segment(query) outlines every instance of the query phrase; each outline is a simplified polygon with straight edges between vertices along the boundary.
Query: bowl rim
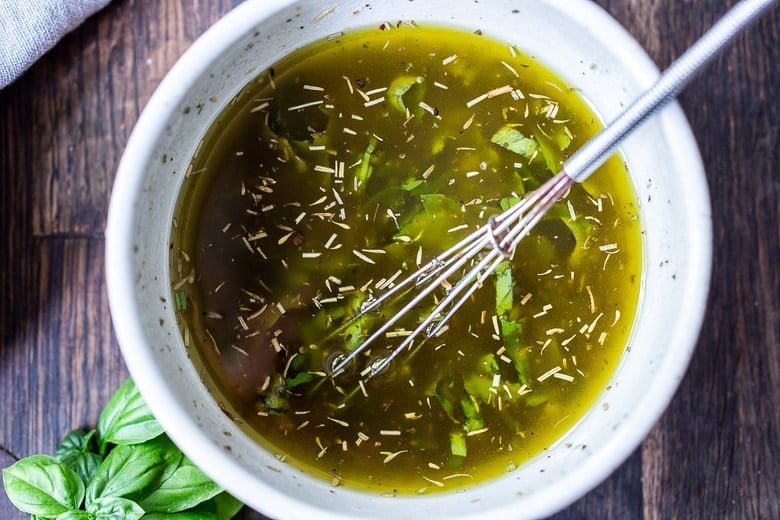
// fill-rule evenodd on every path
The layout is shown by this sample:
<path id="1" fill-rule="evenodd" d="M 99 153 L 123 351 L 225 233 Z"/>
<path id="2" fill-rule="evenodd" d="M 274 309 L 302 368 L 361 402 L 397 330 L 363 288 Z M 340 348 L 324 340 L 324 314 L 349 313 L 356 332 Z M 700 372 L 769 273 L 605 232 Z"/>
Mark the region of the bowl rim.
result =
<path id="1" fill-rule="evenodd" d="M 138 204 L 143 192 L 142 167 L 151 160 L 157 137 L 164 132 L 167 118 L 159 116 L 176 110 L 187 93 L 187 86 L 204 74 L 211 63 L 236 40 L 254 28 L 259 20 L 289 8 L 296 0 L 249 0 L 237 6 L 202 34 L 168 72 L 147 103 L 129 138 L 114 180 L 105 233 L 106 282 L 113 325 L 126 364 L 148 405 L 175 443 L 196 462 L 207 461 L 206 473 L 224 483 L 230 474 L 231 492 L 248 503 L 257 491 L 251 472 L 223 453 L 213 441 L 201 432 L 194 420 L 168 388 L 165 375 L 147 352 L 133 346 L 146 344 L 146 336 L 134 301 L 125 295 L 135 292 L 134 254 L 132 236 Z M 675 137 L 682 157 L 677 160 L 688 162 L 702 173 L 689 182 L 698 183 L 690 194 L 692 206 L 703 209 L 695 225 L 701 232 L 692 251 L 695 256 L 692 260 L 700 265 L 699 277 L 688 284 L 685 298 L 690 302 L 682 319 L 693 325 L 680 330 L 675 338 L 684 347 L 677 355 L 664 358 L 664 368 L 672 372 L 673 384 L 666 378 L 655 378 L 652 390 L 637 403 L 646 413 L 633 416 L 629 426 L 621 429 L 612 450 L 602 450 L 601 457 L 590 457 L 584 465 L 566 477 L 564 484 L 550 487 L 538 493 L 537 505 L 529 512 L 534 516 L 547 516 L 575 501 L 606 478 L 628 458 L 656 423 L 676 392 L 695 348 L 706 308 L 711 271 L 712 239 L 709 192 L 695 140 L 682 110 L 675 100 L 655 116 L 665 128 L 676 128 Z M 608 37 L 613 36 L 623 44 L 617 52 L 636 76 L 650 83 L 658 76 L 658 70 L 635 39 L 613 18 L 596 4 L 582 1 L 565 4 L 567 8 L 592 21 L 590 29 Z M 272 514 L 287 517 L 311 514 L 321 518 L 340 518 L 344 516 L 293 499 L 280 491 L 266 486 L 262 493 L 275 504 Z M 517 515 L 517 510 L 510 504 L 488 510 L 489 514 Z M 558 0 L 546 0 L 554 5 Z"/>

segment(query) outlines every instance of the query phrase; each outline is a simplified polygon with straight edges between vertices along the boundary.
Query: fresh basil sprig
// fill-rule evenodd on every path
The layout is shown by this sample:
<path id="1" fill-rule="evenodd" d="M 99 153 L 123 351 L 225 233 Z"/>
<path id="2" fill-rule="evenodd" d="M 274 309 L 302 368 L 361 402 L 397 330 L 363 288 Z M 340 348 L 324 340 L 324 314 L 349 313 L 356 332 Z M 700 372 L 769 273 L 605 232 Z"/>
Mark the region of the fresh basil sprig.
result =
<path id="1" fill-rule="evenodd" d="M 40 454 L 23 458 L 2 471 L 3 486 L 9 499 L 16 507 L 36 520 L 229 520 L 244 506 L 206 476 L 170 441 L 143 401 L 133 381 L 129 379 L 114 394 L 100 416 L 96 429 L 87 432 L 75 430 L 67 434 L 53 457 Z"/>

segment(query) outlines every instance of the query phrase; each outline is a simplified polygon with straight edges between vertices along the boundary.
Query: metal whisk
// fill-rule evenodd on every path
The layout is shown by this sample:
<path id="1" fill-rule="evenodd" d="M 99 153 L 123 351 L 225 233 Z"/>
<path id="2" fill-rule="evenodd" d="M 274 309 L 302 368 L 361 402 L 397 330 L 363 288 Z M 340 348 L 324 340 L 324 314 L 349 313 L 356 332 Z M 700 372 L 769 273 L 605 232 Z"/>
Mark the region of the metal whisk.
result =
<path id="1" fill-rule="evenodd" d="M 359 374 L 362 378 L 369 379 L 387 367 L 390 362 L 422 336 L 422 342 L 436 335 L 454 314 L 484 282 L 503 260 L 511 258 L 518 244 L 574 182 L 583 182 L 609 157 L 619 142 L 647 118 L 672 99 L 737 35 L 775 4 L 779 0 L 743 0 L 732 8 L 662 74 L 654 85 L 637 99 L 612 122 L 584 145 L 565 162 L 560 172 L 508 210 L 489 219 L 487 223 L 404 279 L 378 298 L 366 303 L 353 320 L 373 311 L 389 300 L 417 289 L 413 296 L 399 311 L 387 320 L 355 349 L 348 353 L 337 357 L 330 368 L 333 376 L 340 374 L 354 358 L 363 352 L 378 338 L 451 276 L 477 257 L 484 249 L 488 250 L 447 292 L 445 296 L 436 306 L 399 345 L 385 356 L 374 361 Z"/>

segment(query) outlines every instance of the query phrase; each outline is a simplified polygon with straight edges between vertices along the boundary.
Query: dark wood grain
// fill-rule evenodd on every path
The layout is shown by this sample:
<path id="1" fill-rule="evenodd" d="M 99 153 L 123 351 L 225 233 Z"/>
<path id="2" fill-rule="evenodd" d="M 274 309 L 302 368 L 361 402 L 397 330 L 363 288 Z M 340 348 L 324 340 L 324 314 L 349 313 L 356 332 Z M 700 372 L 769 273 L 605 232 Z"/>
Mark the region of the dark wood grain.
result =
<path id="1" fill-rule="evenodd" d="M 111 329 L 104 284 L 102 236 L 113 175 L 134 122 L 157 84 L 176 59 L 198 36 L 240 0 L 158 0 L 116 0 L 67 37 L 14 84 L 0 92 L 0 432 L 0 468 L 31 453 L 53 452 L 62 436 L 72 428 L 91 425 L 126 373 Z M 776 10 L 742 38 L 685 91 L 680 100 L 696 136 L 706 166 L 713 205 L 715 253 L 709 306 L 699 343 L 688 373 L 669 408 L 640 448 L 602 485 L 555 517 L 559 519 L 602 518 L 780 518 L 780 236 L 780 13 Z M 734 2 L 727 0 L 597 0 L 633 34 L 659 66 L 666 66 Z M 0 492 L 0 518 L 23 518 Z M 260 518 L 255 512 L 245 511 L 242 518 Z"/>

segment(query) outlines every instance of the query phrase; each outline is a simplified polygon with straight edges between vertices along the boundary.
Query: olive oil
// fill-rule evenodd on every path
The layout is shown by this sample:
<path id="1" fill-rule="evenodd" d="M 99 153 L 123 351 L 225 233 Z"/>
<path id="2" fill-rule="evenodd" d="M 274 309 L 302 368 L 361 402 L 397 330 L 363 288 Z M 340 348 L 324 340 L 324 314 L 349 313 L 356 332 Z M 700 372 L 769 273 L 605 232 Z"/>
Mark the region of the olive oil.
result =
<path id="1" fill-rule="evenodd" d="M 365 303 L 538 186 L 601 126 L 584 101 L 541 64 L 512 46 L 482 35 L 444 28 L 401 25 L 391 30 L 365 29 L 305 47 L 269 68 L 248 84 L 213 125 L 193 159 L 177 212 L 172 255 L 173 291 L 184 334 L 242 421 L 284 460 L 337 484 L 382 493 L 450 492 L 511 471 L 555 442 L 592 406 L 619 361 L 630 332 L 638 298 L 641 270 L 641 239 L 635 198 L 624 164 L 614 157 L 583 185 L 577 184 L 438 335 L 413 347 L 379 376 L 366 380 L 361 371 L 403 339 L 436 303 L 434 297 L 394 327 L 345 373 L 330 377 L 332 359 L 355 348 L 395 310 L 391 305 L 358 320 L 350 320 Z"/>

